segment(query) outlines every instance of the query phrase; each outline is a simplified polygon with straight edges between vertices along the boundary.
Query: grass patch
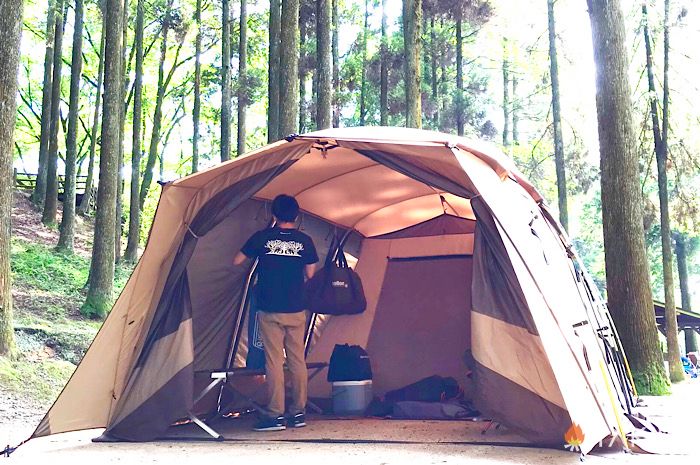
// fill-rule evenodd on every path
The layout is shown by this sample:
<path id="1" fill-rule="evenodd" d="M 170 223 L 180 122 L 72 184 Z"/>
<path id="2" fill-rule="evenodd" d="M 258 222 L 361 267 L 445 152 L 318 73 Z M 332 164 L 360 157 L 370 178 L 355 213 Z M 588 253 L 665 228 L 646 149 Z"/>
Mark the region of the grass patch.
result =
<path id="1" fill-rule="evenodd" d="M 58 395 L 75 369 L 75 365 L 67 361 L 52 359 L 47 359 L 33 362 L 23 359 L 11 361 L 5 358 L 0 358 L 0 385 L 11 390 L 22 394 L 39 403 L 46 405 L 53 401 Z"/>

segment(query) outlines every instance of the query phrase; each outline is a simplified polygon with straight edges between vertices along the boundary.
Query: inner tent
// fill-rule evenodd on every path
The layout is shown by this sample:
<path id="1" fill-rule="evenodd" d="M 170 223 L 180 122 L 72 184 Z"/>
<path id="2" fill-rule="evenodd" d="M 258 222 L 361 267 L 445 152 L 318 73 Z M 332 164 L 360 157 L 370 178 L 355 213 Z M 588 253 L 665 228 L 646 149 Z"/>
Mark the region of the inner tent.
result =
<path id="1" fill-rule="evenodd" d="M 321 267 L 334 237 L 343 239 L 345 253 L 362 279 L 368 306 L 364 313 L 357 315 L 310 318 L 306 362 L 328 362 L 335 344 L 358 344 L 369 352 L 373 371 L 373 393 L 378 396 L 431 375 L 452 376 L 463 386 L 467 381 L 463 355 L 470 347 L 470 326 L 472 259 L 476 220 L 469 199 L 445 191 L 402 173 L 354 150 L 336 147 L 330 150 L 313 150 L 294 163 L 199 239 L 187 266 L 192 312 L 194 343 L 195 392 L 209 382 L 206 375 L 209 371 L 229 367 L 245 367 L 248 348 L 248 324 L 252 270 L 232 266 L 233 257 L 252 233 L 269 225 L 271 220 L 270 203 L 275 196 L 283 193 L 296 196 L 302 211 L 298 222 L 299 229 L 312 237 L 319 253 Z M 329 398 L 332 391 L 324 370 L 309 381 L 309 398 Z M 264 402 L 264 389 L 252 379 L 239 378 L 242 386 L 236 386 Z M 215 408 L 216 396 L 212 395 L 197 407 L 204 410 Z M 456 160 L 451 156 L 445 163 L 454 163 L 455 176 L 466 176 Z"/>

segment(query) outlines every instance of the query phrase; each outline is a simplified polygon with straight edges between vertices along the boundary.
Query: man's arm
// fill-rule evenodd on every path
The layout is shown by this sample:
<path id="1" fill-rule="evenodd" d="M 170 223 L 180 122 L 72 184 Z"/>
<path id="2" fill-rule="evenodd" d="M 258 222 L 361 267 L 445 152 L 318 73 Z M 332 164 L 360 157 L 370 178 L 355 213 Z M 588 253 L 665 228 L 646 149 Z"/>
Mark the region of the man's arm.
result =
<path id="1" fill-rule="evenodd" d="M 234 258 L 233 263 L 235 266 L 239 266 L 243 264 L 248 258 L 243 252 L 238 252 L 236 256 Z"/>
<path id="2" fill-rule="evenodd" d="M 307 264 L 305 267 L 305 271 L 307 279 L 311 279 L 315 273 L 316 269 L 316 265 L 315 263 L 313 264 Z"/>

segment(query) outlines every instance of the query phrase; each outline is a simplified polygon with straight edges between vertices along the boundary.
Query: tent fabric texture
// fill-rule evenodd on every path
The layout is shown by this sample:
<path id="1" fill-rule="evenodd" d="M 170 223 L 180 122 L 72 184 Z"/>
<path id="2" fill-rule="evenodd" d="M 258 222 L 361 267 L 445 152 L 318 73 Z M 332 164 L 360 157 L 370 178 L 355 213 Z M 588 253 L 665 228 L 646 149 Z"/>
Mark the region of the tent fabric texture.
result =
<path id="1" fill-rule="evenodd" d="M 172 424 L 192 412 L 205 413 L 217 409 L 216 394 L 194 404 L 194 397 L 209 381 L 206 371 L 245 366 L 248 349 L 248 324 L 253 267 L 234 267 L 232 259 L 253 232 L 271 225 L 270 201 L 280 193 L 295 195 L 301 207 L 299 228 L 314 239 L 322 261 L 335 237 L 344 237 L 347 257 L 363 280 L 368 306 L 363 314 L 314 318 L 308 334 L 307 362 L 328 362 L 335 344 L 357 344 L 366 348 L 372 359 L 374 392 L 379 395 L 431 375 L 450 376 L 462 383 L 473 382 L 474 402 L 481 412 L 537 444 L 559 447 L 565 443 L 565 433 L 575 424 L 586 434 L 580 449 L 586 453 L 604 438 L 619 435 L 626 414 L 633 414 L 630 385 L 620 364 L 622 351 L 605 304 L 562 229 L 535 188 L 519 173 L 511 160 L 490 144 L 439 133 L 412 129 L 368 127 L 326 130 L 290 137 L 233 160 L 164 185 L 147 245 L 135 270 L 72 378 L 34 432 L 33 437 L 103 426 L 110 437 L 128 441 L 147 441 L 163 436 Z M 310 380 L 310 397 L 329 397 L 331 388 L 324 375 Z"/>

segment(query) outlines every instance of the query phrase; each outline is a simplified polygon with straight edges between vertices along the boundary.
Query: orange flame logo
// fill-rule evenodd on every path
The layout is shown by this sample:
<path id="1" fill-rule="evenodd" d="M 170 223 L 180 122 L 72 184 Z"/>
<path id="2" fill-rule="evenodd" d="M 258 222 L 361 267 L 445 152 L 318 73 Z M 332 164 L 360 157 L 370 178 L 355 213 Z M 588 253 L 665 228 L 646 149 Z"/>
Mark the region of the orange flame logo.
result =
<path id="1" fill-rule="evenodd" d="M 574 450 L 579 449 L 585 438 L 585 434 L 583 433 L 582 429 L 578 424 L 574 423 L 566 432 L 564 436 L 567 446 Z"/>

